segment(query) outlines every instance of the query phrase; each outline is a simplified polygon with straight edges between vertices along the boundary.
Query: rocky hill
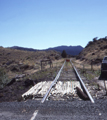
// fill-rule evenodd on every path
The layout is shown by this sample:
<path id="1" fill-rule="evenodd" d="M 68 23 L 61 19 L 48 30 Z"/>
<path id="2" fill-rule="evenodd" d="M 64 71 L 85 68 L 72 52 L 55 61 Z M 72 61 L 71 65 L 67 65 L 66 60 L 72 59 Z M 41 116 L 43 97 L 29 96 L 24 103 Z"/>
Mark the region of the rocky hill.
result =
<path id="1" fill-rule="evenodd" d="M 79 59 L 86 62 L 91 63 L 91 60 L 94 64 L 98 63 L 102 63 L 101 62 L 105 55 L 106 57 L 107 55 L 107 37 L 103 38 L 99 38 L 101 39 L 94 38 L 92 42 L 91 40 L 82 51 L 77 57 L 77 59 Z"/>

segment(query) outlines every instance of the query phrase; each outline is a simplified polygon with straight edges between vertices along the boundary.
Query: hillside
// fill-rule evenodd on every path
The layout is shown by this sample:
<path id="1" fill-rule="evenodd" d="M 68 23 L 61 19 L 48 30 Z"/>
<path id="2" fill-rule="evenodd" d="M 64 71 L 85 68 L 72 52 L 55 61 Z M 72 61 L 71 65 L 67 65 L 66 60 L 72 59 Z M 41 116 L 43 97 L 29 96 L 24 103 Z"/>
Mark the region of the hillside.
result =
<path id="1" fill-rule="evenodd" d="M 17 74 L 21 74 L 24 73 L 25 75 L 25 71 L 31 70 L 32 71 L 37 70 L 35 69 L 40 69 L 41 64 L 41 60 L 46 59 L 51 59 L 52 61 L 56 60 L 60 60 L 58 59 L 62 58 L 60 53 L 59 53 L 55 51 L 35 51 L 37 52 L 26 51 L 13 49 L 0 47 L 0 77 L 2 76 L 4 76 L 4 74 L 8 74 L 9 79 L 10 79 L 14 78 Z M 2 79 L 0 78 L 0 84 Z"/>
<path id="2" fill-rule="evenodd" d="M 40 61 L 41 59 L 45 59 L 49 58 L 53 60 L 57 59 L 61 57 L 60 55 L 61 54 L 55 51 L 49 50 L 51 51 L 34 51 L 36 52 L 32 51 L 27 51 L 19 50 L 15 49 L 7 48 L 0 47 L 0 63 L 1 65 L 5 64 L 9 64 L 8 63 L 13 61 L 14 62 L 27 62 L 29 61 L 32 65 L 32 62 L 37 62 L 38 60 Z"/>
<path id="3" fill-rule="evenodd" d="M 94 61 L 92 62 L 96 64 L 97 63 L 101 63 L 101 62 L 105 55 L 106 57 L 107 55 L 107 38 L 105 37 L 106 38 L 101 38 L 97 40 L 97 39 L 94 38 L 92 42 L 91 40 L 87 45 L 77 57 L 77 59 L 79 59 L 86 62 L 91 63 L 91 61 Z"/>
<path id="4" fill-rule="evenodd" d="M 62 53 L 63 50 L 65 50 L 68 55 L 74 55 L 74 56 L 79 54 L 83 49 L 83 47 L 79 46 L 60 46 L 56 47 L 46 49 L 48 50 L 54 50 Z"/>

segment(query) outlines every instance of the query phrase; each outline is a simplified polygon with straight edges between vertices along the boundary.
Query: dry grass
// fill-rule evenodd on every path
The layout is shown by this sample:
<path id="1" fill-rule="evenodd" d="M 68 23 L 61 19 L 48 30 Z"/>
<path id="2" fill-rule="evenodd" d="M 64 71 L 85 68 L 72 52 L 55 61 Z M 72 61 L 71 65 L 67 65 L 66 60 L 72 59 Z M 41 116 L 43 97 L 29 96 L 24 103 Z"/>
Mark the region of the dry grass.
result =
<path id="1" fill-rule="evenodd" d="M 11 61 L 25 64 L 34 65 L 37 61 L 37 63 L 39 62 L 40 64 L 40 60 L 50 58 L 53 60 L 55 60 L 55 57 L 59 56 L 60 59 L 60 54 L 58 52 L 52 51 L 38 51 L 34 52 L 28 51 L 17 50 L 8 48 L 4 48 L 0 47 L 0 64 L 3 65 L 1 64 L 6 64 L 7 62 L 11 62 Z"/>
<path id="2" fill-rule="evenodd" d="M 78 61 L 74 59 L 74 65 L 75 65 L 78 70 L 79 68 L 80 73 L 88 80 L 92 80 L 96 77 L 99 77 L 101 73 L 101 65 L 100 64 L 96 64 L 91 66 L 91 65 L 86 63 L 82 61 L 79 61 L 78 59 Z"/>
<path id="3" fill-rule="evenodd" d="M 93 70 L 100 70 L 101 69 L 101 65 L 97 64 L 99 65 L 94 65 L 90 66 L 92 65 L 86 63 L 84 64 L 82 63 L 80 64 L 76 62 L 74 63 L 76 67 L 76 68 L 80 69 Z"/>

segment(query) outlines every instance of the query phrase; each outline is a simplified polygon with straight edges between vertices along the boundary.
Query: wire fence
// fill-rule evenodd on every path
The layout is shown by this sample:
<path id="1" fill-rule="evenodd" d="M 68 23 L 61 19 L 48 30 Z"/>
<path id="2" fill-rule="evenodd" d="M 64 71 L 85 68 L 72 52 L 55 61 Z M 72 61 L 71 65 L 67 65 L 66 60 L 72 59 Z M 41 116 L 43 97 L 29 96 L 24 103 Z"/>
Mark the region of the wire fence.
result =
<path id="1" fill-rule="evenodd" d="M 73 62 L 77 69 L 78 68 L 84 70 L 91 70 L 92 71 L 101 70 L 101 64 L 82 64 L 75 62 Z"/>

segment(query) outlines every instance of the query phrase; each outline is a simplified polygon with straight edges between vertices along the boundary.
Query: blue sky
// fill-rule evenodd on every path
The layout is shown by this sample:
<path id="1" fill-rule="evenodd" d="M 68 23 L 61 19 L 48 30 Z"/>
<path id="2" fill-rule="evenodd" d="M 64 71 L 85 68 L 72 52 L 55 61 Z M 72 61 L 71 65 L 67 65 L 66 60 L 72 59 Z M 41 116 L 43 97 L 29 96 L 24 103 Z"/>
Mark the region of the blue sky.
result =
<path id="1" fill-rule="evenodd" d="M 95 37 L 101 38 L 107 36 L 107 0 L 0 0 L 0 46 L 7 47 L 15 46 L 19 46 L 38 49 L 43 49 L 62 45 L 73 46 L 80 45 L 84 47 L 86 46 L 88 42 L 92 40 Z"/>

